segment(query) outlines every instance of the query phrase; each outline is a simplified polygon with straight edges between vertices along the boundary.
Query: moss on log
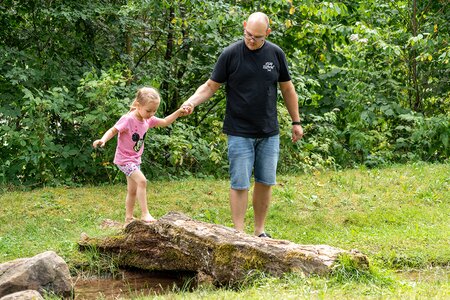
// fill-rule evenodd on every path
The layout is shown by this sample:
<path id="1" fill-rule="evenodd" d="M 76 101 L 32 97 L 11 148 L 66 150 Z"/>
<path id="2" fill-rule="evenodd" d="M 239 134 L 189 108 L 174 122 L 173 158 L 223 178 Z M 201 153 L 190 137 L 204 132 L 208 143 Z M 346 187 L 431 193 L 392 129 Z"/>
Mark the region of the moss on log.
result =
<path id="1" fill-rule="evenodd" d="M 121 234 L 101 239 L 91 238 L 85 236 L 78 242 L 81 247 L 96 247 L 100 252 L 113 254 L 120 266 L 135 267 L 148 270 L 169 271 L 192 271 L 198 273 L 200 278 L 207 278 L 215 284 L 222 285 L 228 285 L 242 282 L 250 272 L 256 270 L 267 273 L 273 276 L 281 276 L 286 273 L 293 272 L 300 272 L 306 275 L 313 274 L 325 275 L 329 273 L 342 255 L 354 261 L 357 266 L 363 269 L 368 268 L 369 263 L 367 257 L 356 250 L 348 251 L 326 245 L 299 245 L 289 241 L 254 237 L 225 226 L 197 221 L 177 212 L 171 212 L 161 218 L 156 222 L 151 224 L 146 224 L 140 221 L 134 221 L 126 226 Z"/>

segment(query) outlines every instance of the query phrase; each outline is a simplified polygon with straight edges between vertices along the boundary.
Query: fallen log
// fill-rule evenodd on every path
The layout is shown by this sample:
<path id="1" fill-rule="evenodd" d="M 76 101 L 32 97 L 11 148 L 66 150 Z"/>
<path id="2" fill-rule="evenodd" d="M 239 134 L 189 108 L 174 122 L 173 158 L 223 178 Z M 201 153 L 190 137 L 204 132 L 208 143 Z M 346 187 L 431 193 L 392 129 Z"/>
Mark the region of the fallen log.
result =
<path id="1" fill-rule="evenodd" d="M 209 281 L 217 285 L 230 285 L 243 281 L 249 273 L 255 270 L 267 273 L 273 276 L 280 276 L 289 272 L 300 272 L 306 275 L 313 274 L 325 275 L 329 273 L 343 255 L 351 259 L 358 267 L 366 269 L 369 264 L 367 257 L 356 250 L 348 251 L 326 245 L 299 245 L 289 241 L 255 237 L 225 226 L 197 221 L 177 212 L 170 212 L 156 222 L 149 224 L 139 221 L 134 221 L 127 225 L 119 235 L 98 239 L 89 237 L 84 234 L 79 242 L 81 249 L 88 247 L 96 247 L 100 252 L 114 255 L 117 263 L 121 266 L 134 267 L 147 270 L 164 271 L 189 271 L 196 272 L 198 278 Z"/>

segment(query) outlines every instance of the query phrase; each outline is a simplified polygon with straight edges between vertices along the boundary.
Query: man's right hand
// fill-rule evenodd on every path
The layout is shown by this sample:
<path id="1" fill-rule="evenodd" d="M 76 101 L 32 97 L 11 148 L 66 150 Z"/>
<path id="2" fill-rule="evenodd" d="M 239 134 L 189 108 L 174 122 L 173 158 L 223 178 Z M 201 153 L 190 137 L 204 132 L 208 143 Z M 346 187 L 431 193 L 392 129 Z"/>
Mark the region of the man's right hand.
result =
<path id="1" fill-rule="evenodd" d="M 181 108 L 185 111 L 185 115 L 189 115 L 194 111 L 194 107 L 196 107 L 188 100 L 184 102 L 181 106 Z"/>

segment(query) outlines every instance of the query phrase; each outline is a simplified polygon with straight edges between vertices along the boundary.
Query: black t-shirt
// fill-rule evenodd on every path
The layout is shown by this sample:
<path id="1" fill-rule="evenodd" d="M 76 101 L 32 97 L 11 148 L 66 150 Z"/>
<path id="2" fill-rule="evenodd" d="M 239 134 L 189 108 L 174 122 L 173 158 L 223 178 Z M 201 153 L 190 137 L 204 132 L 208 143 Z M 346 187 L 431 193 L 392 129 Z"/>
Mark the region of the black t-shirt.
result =
<path id="1" fill-rule="evenodd" d="M 277 114 L 277 83 L 291 80 L 284 52 L 276 44 L 266 41 L 260 49 L 254 50 L 249 50 L 242 39 L 224 49 L 215 66 L 210 79 L 219 83 L 226 83 L 227 104 L 223 130 L 225 134 L 255 138 L 269 137 L 279 133 Z"/>

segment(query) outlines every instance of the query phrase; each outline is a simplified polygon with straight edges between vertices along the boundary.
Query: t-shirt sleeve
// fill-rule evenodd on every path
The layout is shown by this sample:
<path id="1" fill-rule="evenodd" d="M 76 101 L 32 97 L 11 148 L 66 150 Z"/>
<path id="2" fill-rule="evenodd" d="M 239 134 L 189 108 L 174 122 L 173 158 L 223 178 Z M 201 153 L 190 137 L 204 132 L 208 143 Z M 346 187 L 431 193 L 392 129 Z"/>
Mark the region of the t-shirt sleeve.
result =
<path id="1" fill-rule="evenodd" d="M 157 126 L 162 119 L 158 118 L 154 116 L 151 117 L 151 118 L 147 120 L 147 123 L 149 128 L 153 128 L 153 127 Z"/>
<path id="2" fill-rule="evenodd" d="M 279 75 L 278 82 L 283 82 L 290 81 L 291 79 L 291 77 L 289 73 L 288 64 L 284 52 L 280 49 L 278 53 L 278 54 L 280 61 L 280 70 Z"/>
<path id="3" fill-rule="evenodd" d="M 118 120 L 114 126 L 119 132 L 124 132 L 128 127 L 128 119 L 125 114 Z"/>
<path id="4" fill-rule="evenodd" d="M 215 65 L 212 73 L 210 77 L 210 79 L 218 83 L 223 83 L 227 81 L 227 69 L 228 51 L 224 50 L 220 55 Z"/>

